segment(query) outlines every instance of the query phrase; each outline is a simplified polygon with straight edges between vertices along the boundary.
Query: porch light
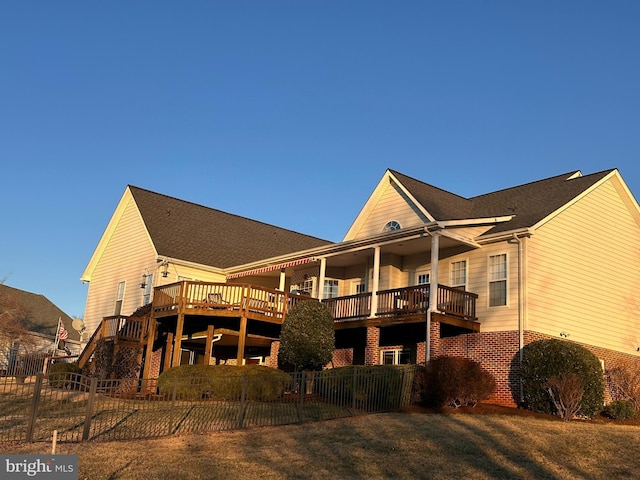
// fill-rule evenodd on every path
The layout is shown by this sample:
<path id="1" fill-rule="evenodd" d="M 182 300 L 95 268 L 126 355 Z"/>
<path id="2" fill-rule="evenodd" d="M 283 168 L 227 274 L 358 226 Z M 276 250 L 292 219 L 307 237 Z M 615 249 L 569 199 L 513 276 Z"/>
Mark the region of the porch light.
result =
<path id="1" fill-rule="evenodd" d="M 142 280 L 140 284 L 140 288 L 144 289 L 146 287 L 146 283 L 147 275 L 145 274 L 142 275 Z"/>
<path id="2" fill-rule="evenodd" d="M 164 278 L 168 277 L 169 274 L 168 269 L 168 263 L 169 262 L 165 261 L 162 266 L 163 266 L 163 269 L 161 273 L 162 277 Z"/>
<path id="3" fill-rule="evenodd" d="M 571 335 L 569 333 L 562 331 L 559 335 L 564 338 L 567 338 Z"/>

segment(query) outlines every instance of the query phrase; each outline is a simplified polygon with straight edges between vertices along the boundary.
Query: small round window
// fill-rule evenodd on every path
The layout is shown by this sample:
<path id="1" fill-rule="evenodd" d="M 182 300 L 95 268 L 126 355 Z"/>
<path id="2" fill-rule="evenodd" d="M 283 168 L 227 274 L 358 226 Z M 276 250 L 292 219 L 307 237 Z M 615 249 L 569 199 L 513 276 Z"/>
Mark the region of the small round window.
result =
<path id="1" fill-rule="evenodd" d="M 396 221 L 390 221 L 385 226 L 384 225 L 383 232 L 390 232 L 398 230 L 401 228 L 400 224 Z"/>

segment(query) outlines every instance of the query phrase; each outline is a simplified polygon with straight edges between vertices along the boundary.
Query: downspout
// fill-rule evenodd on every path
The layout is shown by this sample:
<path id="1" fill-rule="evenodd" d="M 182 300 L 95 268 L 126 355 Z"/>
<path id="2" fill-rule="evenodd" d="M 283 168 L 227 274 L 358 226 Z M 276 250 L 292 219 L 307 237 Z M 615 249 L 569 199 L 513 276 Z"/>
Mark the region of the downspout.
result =
<path id="1" fill-rule="evenodd" d="M 513 240 L 518 244 L 518 297 L 518 343 L 519 365 L 522 368 L 524 341 L 524 332 L 523 323 L 524 317 L 523 310 L 522 287 L 522 278 L 523 274 L 522 269 L 523 262 L 522 255 L 522 241 L 518 238 L 516 233 L 513 233 Z M 524 395 L 522 382 L 520 378 L 519 387 L 520 403 L 524 402 Z"/>

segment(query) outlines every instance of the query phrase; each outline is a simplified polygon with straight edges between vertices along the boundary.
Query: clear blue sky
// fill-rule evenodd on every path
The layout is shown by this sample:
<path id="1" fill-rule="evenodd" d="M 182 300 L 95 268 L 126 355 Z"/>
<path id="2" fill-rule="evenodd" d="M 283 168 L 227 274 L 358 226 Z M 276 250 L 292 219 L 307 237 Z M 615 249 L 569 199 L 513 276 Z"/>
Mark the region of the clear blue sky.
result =
<path id="1" fill-rule="evenodd" d="M 86 291 L 79 278 L 128 183 L 137 186 L 334 241 L 340 241 L 387 167 L 464 196 L 471 196 L 579 169 L 586 174 L 617 167 L 638 199 L 640 191 L 640 3 L 636 1 L 332 1 L 123 1 L 115 2 L 3 0 L 0 4 L 0 156 L 2 168 L 0 275 L 7 285 L 45 295 L 70 315 L 83 316 Z"/>

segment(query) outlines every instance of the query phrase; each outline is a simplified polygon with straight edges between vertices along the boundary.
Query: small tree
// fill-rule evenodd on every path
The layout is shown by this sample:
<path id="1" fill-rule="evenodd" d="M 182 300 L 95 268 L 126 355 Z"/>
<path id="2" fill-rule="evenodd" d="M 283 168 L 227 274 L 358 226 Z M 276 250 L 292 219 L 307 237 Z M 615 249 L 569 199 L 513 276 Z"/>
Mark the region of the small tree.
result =
<path id="1" fill-rule="evenodd" d="M 335 335 L 332 315 L 328 309 L 320 302 L 309 300 L 296 304 L 287 315 L 282 325 L 280 337 L 279 362 L 292 365 L 297 369 L 306 370 L 321 370 L 323 366 L 331 361 L 335 347 Z"/>

